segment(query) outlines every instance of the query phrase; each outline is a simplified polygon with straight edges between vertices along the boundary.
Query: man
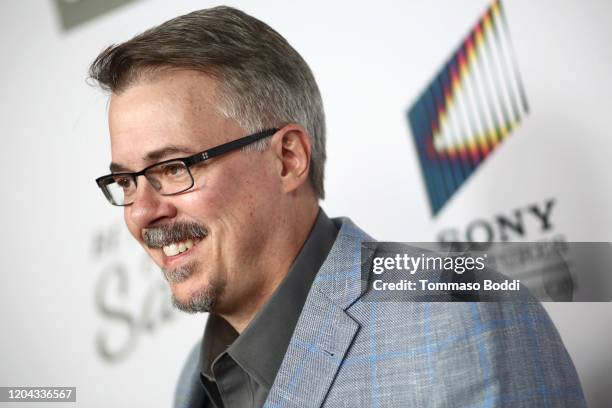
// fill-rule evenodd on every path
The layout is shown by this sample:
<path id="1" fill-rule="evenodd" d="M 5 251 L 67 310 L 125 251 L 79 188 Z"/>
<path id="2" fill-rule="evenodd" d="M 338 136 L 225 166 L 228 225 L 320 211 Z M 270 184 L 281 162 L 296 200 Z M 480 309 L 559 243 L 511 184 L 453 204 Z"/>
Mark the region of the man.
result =
<path id="1" fill-rule="evenodd" d="M 321 97 L 309 67 L 287 41 L 263 22 L 229 7 L 218 7 L 178 17 L 102 52 L 91 66 L 90 76 L 111 93 L 109 112 L 112 157 L 111 174 L 96 180 L 110 203 L 124 207 L 126 227 L 161 268 L 171 288 L 173 301 L 179 309 L 190 312 L 210 312 L 203 338 L 190 353 L 177 387 L 175 407 L 205 407 L 514 406 L 582 406 L 584 402 L 575 370 L 552 323 L 539 304 L 378 302 L 369 300 L 361 283 L 361 243 L 373 240 L 346 218 L 330 220 L 317 203 L 324 197 L 325 127 Z M 372 259 L 374 250 L 363 249 L 365 261 Z"/>

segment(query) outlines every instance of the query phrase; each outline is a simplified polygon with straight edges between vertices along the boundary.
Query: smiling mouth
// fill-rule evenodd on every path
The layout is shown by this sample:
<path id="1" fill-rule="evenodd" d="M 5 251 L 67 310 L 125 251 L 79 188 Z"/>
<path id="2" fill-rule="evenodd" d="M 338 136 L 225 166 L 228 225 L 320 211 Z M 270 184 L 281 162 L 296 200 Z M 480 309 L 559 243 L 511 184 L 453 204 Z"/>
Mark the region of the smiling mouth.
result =
<path id="1" fill-rule="evenodd" d="M 162 247 L 162 250 L 165 256 L 170 257 L 174 257 L 184 253 L 188 251 L 196 245 L 201 239 L 188 239 L 186 240 L 169 244 Z"/>

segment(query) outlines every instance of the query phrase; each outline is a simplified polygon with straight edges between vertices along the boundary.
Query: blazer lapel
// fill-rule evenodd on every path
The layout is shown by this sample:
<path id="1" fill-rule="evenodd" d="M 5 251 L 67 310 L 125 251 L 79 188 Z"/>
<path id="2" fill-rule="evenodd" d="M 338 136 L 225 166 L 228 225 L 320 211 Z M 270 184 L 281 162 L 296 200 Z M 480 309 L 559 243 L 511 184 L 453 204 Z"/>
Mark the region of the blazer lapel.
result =
<path id="1" fill-rule="evenodd" d="M 199 341 L 189 354 L 186 363 L 181 372 L 175 394 L 174 403 L 174 408 L 183 408 L 198 407 L 202 406 L 206 398 L 205 394 L 200 381 L 200 373 L 199 366 L 201 345 L 201 341 Z"/>
<path id="2" fill-rule="evenodd" d="M 361 296 L 365 287 L 361 280 L 361 263 L 369 263 L 374 252 L 373 248 L 361 251 L 361 242 L 373 240 L 346 218 L 333 220 L 340 229 L 337 238 L 326 260 L 319 271 L 308 296 L 282 363 L 266 401 L 265 407 L 318 407 L 322 405 L 339 368 L 360 326 L 345 310 Z"/>

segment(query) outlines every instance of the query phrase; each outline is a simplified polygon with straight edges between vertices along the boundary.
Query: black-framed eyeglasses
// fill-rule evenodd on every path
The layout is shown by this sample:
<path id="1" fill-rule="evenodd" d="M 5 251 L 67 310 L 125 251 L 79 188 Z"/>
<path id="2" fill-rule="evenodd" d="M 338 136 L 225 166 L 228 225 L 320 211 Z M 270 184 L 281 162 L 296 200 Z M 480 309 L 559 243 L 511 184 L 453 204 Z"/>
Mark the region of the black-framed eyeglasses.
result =
<path id="1" fill-rule="evenodd" d="M 246 146 L 274 134 L 279 129 L 270 129 L 252 134 L 206 150 L 188 157 L 170 159 L 149 166 L 138 172 L 117 172 L 97 178 L 96 182 L 109 202 L 117 206 L 128 206 L 135 201 L 138 177 L 143 175 L 158 193 L 164 196 L 175 195 L 186 191 L 193 187 L 195 183 L 190 167 L 196 164 Z"/>

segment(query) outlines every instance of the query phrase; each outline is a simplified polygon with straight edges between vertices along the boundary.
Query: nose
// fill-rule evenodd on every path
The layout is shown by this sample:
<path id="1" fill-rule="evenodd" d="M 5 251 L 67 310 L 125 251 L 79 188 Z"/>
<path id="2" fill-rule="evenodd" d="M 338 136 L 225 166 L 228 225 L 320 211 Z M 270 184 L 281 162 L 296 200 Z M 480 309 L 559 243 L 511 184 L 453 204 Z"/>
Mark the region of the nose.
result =
<path id="1" fill-rule="evenodd" d="M 146 179 L 143 177 L 138 180 L 135 201 L 129 206 L 125 207 L 126 211 L 125 216 L 127 222 L 140 228 L 148 227 L 163 219 L 172 218 L 176 216 L 177 211 L 176 207 L 172 204 L 172 197 L 165 197 L 160 195 Z"/>

